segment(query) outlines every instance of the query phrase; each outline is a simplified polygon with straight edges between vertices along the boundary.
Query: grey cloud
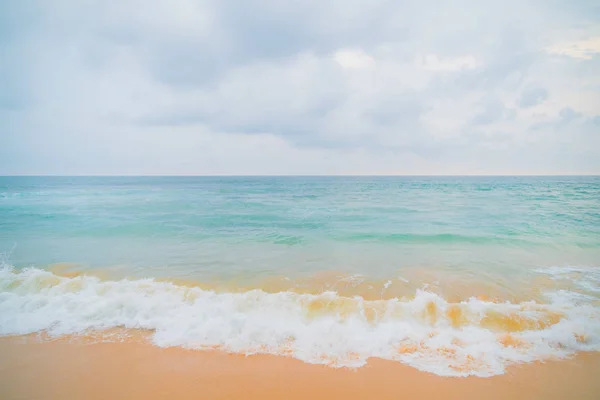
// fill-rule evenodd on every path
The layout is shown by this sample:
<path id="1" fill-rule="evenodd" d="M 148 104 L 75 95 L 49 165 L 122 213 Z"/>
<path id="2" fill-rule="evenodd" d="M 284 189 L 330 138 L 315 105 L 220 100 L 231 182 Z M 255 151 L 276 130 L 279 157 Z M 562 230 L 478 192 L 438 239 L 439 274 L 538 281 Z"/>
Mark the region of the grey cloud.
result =
<path id="1" fill-rule="evenodd" d="M 91 171 L 101 170 L 109 159 L 112 167 L 142 171 L 152 157 L 159 157 L 167 164 L 180 167 L 178 159 L 208 169 L 202 160 L 213 160 L 215 165 L 231 164 L 231 171 L 246 172 L 246 162 L 257 163 L 263 150 L 272 164 L 261 171 L 278 171 L 277 160 L 294 159 L 297 171 L 318 165 L 335 172 L 342 168 L 315 161 L 315 154 L 351 165 L 353 156 L 367 157 L 366 173 L 383 167 L 379 159 L 392 171 L 395 159 L 417 157 L 421 168 L 441 162 L 468 170 L 469 166 L 491 171 L 528 151 L 541 160 L 555 148 L 575 155 L 588 150 L 567 142 L 578 128 L 588 133 L 578 140 L 591 142 L 600 107 L 592 93 L 585 109 L 569 100 L 600 83 L 596 59 L 580 63 L 575 60 L 552 60 L 543 47 L 598 21 L 596 2 L 545 1 L 492 3 L 480 1 L 423 3 L 419 1 L 341 0 L 290 2 L 188 0 L 176 1 L 148 0 L 141 9 L 139 3 L 126 0 L 115 2 L 61 0 L 57 2 L 4 2 L 0 7 L 0 49 L 10 56 L 0 66 L 0 122 L 6 139 L 0 167 L 36 165 L 40 171 L 54 162 L 64 171 L 82 166 Z M 351 51 L 369 60 L 368 66 L 338 66 L 333 57 L 338 50 Z M 119 148 L 129 136 L 135 137 L 142 154 L 129 159 Z M 416 61 L 432 54 L 440 68 L 425 68 Z M 50 141 L 55 140 L 54 154 L 36 143 Z M 249 157 L 243 148 L 249 144 L 258 155 Z M 462 59 L 472 60 L 463 68 L 455 62 Z M 530 113 L 535 105 L 541 107 L 537 116 Z M 600 167 L 590 161 L 585 168 Z"/>
<path id="2" fill-rule="evenodd" d="M 479 107 L 482 110 L 474 116 L 472 120 L 472 124 L 477 125 L 486 125 L 491 124 L 495 122 L 504 118 L 507 114 L 506 109 L 503 103 L 498 99 L 494 97 L 490 97 L 480 102 Z"/>
<path id="3" fill-rule="evenodd" d="M 567 122 L 572 120 L 581 116 L 581 113 L 575 112 L 572 108 L 568 107 L 564 107 L 566 108 L 561 109 L 559 114 L 562 119 Z"/>
<path id="4" fill-rule="evenodd" d="M 548 98 L 548 93 L 546 89 L 542 88 L 531 88 L 524 91 L 521 96 L 519 104 L 520 108 L 526 108 L 535 106 L 540 104 Z"/>
<path id="5" fill-rule="evenodd" d="M 7 65 L 0 64 L 0 113 L 3 110 L 16 110 L 21 109 L 27 106 L 28 102 L 27 92 L 23 82 L 17 78 L 19 72 Z M 0 48 L 0 52 L 4 49 Z M 4 52 L 5 55 L 8 52 Z"/>

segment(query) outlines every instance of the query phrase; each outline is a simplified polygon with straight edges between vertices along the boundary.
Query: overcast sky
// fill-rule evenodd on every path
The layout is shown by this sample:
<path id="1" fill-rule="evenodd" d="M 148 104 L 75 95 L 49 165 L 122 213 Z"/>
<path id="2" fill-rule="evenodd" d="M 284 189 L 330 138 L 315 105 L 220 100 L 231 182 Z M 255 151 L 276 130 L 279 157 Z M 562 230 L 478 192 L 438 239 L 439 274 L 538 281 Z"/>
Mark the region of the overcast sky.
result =
<path id="1" fill-rule="evenodd" d="M 411 1 L 391 0 L 45 0 L 5 0 L 0 2 L 0 174 L 571 174 L 600 174 L 600 0 Z"/>

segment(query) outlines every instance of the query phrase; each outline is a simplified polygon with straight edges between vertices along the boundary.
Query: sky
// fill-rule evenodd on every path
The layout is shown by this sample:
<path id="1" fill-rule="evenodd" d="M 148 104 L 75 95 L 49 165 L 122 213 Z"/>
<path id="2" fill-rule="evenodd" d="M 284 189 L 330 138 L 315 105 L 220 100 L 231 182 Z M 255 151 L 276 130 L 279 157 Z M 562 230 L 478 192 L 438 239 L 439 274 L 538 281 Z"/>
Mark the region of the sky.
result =
<path id="1" fill-rule="evenodd" d="M 596 0 L 413 1 L 395 0 L 118 0 L 8 0 L 0 2 L 0 175 L 235 175 L 436 174 L 600 174 L 600 2 Z"/>

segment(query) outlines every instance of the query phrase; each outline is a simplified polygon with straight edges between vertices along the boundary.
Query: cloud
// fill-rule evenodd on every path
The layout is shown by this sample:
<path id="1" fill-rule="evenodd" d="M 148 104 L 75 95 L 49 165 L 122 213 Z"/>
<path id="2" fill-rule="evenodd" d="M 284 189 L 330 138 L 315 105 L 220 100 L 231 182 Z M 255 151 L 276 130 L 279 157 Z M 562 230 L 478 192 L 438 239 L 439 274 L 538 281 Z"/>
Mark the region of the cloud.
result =
<path id="1" fill-rule="evenodd" d="M 498 98 L 494 97 L 490 97 L 483 100 L 476 106 L 480 111 L 476 114 L 472 120 L 472 123 L 476 125 L 488 125 L 493 123 L 503 118 L 505 114 L 505 106 Z"/>
<path id="2" fill-rule="evenodd" d="M 530 88 L 525 90 L 522 94 L 518 105 L 522 108 L 526 108 L 535 106 L 540 104 L 545 101 L 548 97 L 548 93 L 546 89 L 542 88 Z"/>
<path id="3" fill-rule="evenodd" d="M 600 54 L 600 37 L 593 37 L 583 40 L 557 43 L 546 48 L 546 49 L 550 54 L 554 54 L 566 56 L 578 59 L 589 60 L 596 56 L 598 54 Z"/>
<path id="4" fill-rule="evenodd" d="M 571 108 L 570 107 L 566 107 L 562 109 L 561 110 L 559 114 L 561 118 L 565 121 L 570 121 L 581 116 L 581 113 L 575 111 Z"/>
<path id="5" fill-rule="evenodd" d="M 465 69 L 473 69 L 481 66 L 481 62 L 477 60 L 474 56 L 470 55 L 440 59 L 436 54 L 429 54 L 426 56 L 419 56 L 416 63 L 425 69 L 435 71 L 457 71 Z"/>
<path id="6" fill-rule="evenodd" d="M 283 2 L 224 0 L 126 0 L 115 2 L 59 0 L 51 4 L 43 1 L 2 3 L 0 11 L 0 49 L 4 56 L 0 71 L 0 173 L 256 174 L 499 173 L 599 173 L 600 162 L 588 154 L 596 142 L 600 109 L 600 57 L 595 49 L 598 23 L 595 2 L 540 1 L 487 4 L 473 0 L 437 2 L 435 8 L 428 2 L 371 0 Z M 571 161 L 563 166 L 557 159 Z"/>
<path id="7" fill-rule="evenodd" d="M 362 69 L 367 68 L 375 64 L 375 60 L 364 52 L 360 50 L 338 50 L 333 56 L 335 60 L 342 68 L 347 69 Z"/>

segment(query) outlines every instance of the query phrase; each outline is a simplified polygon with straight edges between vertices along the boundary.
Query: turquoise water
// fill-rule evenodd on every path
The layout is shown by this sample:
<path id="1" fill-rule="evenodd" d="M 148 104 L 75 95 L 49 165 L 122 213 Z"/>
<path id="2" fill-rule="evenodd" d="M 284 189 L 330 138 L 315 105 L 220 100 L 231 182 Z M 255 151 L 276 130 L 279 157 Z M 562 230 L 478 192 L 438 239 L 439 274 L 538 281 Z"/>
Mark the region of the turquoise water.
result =
<path id="1" fill-rule="evenodd" d="M 430 266 L 472 271 L 496 270 L 517 271 L 530 267 L 573 265 L 594 265 L 600 263 L 600 177 L 65 177 L 2 177 L 0 181 L 0 249 L 11 264 L 19 266 L 46 266 L 54 263 L 73 262 L 86 268 L 111 267 L 136 275 L 204 278 L 232 275 L 294 275 L 326 270 L 379 275 L 407 267 Z"/>
<path id="2" fill-rule="evenodd" d="M 444 376 L 490 376 L 503 373 L 510 364 L 567 357 L 582 351 L 600 351 L 600 177 L 336 177 L 40 178 L 0 177 L 0 251 L 4 252 L 0 274 L 0 336 L 42 332 L 51 337 L 117 329 L 150 331 L 153 345 L 225 351 L 246 354 L 268 353 L 336 367 L 360 367 L 373 357 L 391 360 Z"/>

